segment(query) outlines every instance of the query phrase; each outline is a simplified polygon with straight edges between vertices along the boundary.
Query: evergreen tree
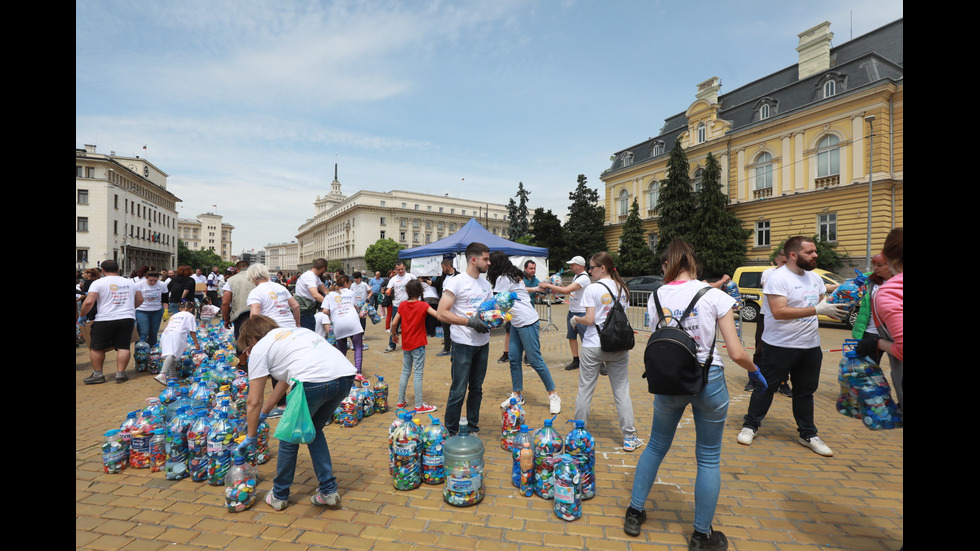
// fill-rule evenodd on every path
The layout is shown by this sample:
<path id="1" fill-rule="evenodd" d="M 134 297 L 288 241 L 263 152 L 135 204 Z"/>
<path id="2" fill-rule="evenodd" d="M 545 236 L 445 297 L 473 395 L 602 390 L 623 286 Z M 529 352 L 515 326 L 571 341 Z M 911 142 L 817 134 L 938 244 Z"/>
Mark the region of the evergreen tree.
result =
<path id="1" fill-rule="evenodd" d="M 692 188 L 689 172 L 689 164 L 679 139 L 674 145 L 669 157 L 667 167 L 667 178 L 661 181 L 658 206 L 659 216 L 658 228 L 659 234 L 655 251 L 655 258 L 661 258 L 672 239 L 679 237 L 691 242 L 691 236 L 696 227 L 693 221 L 693 216 L 697 206 L 696 198 Z M 658 273 L 661 266 L 657 266 Z"/>
<path id="2" fill-rule="evenodd" d="M 509 220 L 508 231 L 508 239 L 512 241 L 518 241 L 519 239 L 528 235 L 529 227 L 529 212 L 527 206 L 527 199 L 530 192 L 524 188 L 523 183 L 519 181 L 519 188 L 516 197 L 520 200 L 516 204 L 513 198 L 510 199 L 507 207 Z"/>
<path id="3" fill-rule="evenodd" d="M 556 271 L 561 268 L 561 263 L 565 261 L 567 253 L 566 240 L 560 219 L 550 209 L 546 210 L 539 207 L 534 210 L 530 232 L 531 245 L 549 249 L 549 262 L 552 272 Z"/>
<path id="4" fill-rule="evenodd" d="M 569 220 L 564 226 L 565 240 L 569 248 L 568 254 L 575 255 L 580 255 L 587 259 L 596 253 L 606 250 L 606 244 L 604 235 L 605 209 L 599 203 L 599 195 L 597 190 L 588 187 L 586 176 L 580 174 L 574 191 L 568 194 L 572 203 L 569 209 Z"/>
<path id="5" fill-rule="evenodd" d="M 690 241 L 696 252 L 703 270 L 702 277 L 719 277 L 725 274 L 733 274 L 735 269 L 744 264 L 746 260 L 746 239 L 752 234 L 751 230 L 743 227 L 742 222 L 727 208 L 729 200 L 722 190 L 720 163 L 710 152 L 706 158 L 702 178 L 702 188 L 697 194 L 698 209 L 691 218 L 696 229 L 690 236 Z"/>
<path id="6" fill-rule="evenodd" d="M 635 276 L 653 273 L 655 266 L 654 256 L 646 241 L 639 212 L 638 202 L 635 197 L 628 216 L 623 226 L 618 258 L 617 268 L 622 276 Z"/>
<path id="7" fill-rule="evenodd" d="M 507 215 L 509 223 L 508 226 L 508 239 L 512 241 L 516 241 L 518 228 L 516 227 L 517 215 L 517 205 L 513 198 L 510 198 L 507 205 Z"/>

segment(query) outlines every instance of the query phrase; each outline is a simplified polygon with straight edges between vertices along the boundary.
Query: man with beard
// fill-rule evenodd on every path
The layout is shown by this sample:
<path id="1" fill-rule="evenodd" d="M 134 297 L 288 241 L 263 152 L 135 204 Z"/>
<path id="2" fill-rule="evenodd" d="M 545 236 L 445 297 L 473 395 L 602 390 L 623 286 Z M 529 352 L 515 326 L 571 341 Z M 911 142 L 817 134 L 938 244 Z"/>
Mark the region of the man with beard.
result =
<path id="1" fill-rule="evenodd" d="M 766 327 L 762 339 L 764 347 L 760 369 L 767 381 L 783 381 L 789 376 L 793 383 L 792 408 L 798 428 L 800 443 L 822 456 L 832 456 L 833 452 L 817 435 L 813 411 L 813 396 L 818 386 L 822 355 L 818 330 L 818 315 L 825 315 L 841 320 L 847 313 L 847 306 L 842 304 L 828 304 L 824 295 L 832 292 L 837 286 L 827 286 L 820 276 L 812 271 L 816 266 L 817 253 L 815 241 L 803 235 L 788 239 L 783 249 L 787 258 L 786 264 L 772 272 L 764 287 L 763 313 L 766 317 Z M 753 391 L 737 442 L 750 446 L 771 405 L 777 385 L 770 385 L 764 392 Z"/>

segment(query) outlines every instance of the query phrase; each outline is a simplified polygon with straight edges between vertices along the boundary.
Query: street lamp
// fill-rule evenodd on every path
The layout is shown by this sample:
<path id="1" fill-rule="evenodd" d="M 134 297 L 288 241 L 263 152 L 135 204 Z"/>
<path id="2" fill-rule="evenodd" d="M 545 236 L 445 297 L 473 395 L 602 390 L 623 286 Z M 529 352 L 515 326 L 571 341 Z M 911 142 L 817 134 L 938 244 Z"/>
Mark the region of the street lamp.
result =
<path id="1" fill-rule="evenodd" d="M 868 115 L 865 118 L 869 126 L 869 153 L 868 172 L 869 176 L 868 189 L 867 235 L 866 238 L 866 272 L 871 272 L 871 230 L 872 220 L 871 216 L 872 206 L 872 198 L 873 150 L 873 127 L 874 115 Z"/>

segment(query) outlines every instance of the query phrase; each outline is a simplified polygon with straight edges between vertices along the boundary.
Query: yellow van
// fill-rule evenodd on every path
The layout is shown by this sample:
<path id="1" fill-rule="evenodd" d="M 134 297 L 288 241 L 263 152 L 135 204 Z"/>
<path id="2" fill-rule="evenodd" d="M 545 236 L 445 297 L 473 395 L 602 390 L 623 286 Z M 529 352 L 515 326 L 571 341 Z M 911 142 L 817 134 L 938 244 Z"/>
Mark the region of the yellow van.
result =
<path id="1" fill-rule="evenodd" d="M 761 278 L 763 272 L 772 266 L 744 266 L 736 269 L 733 280 L 738 286 L 744 305 L 741 310 L 741 320 L 755 322 L 760 314 L 763 295 L 762 291 Z M 857 316 L 858 307 L 854 306 L 850 311 L 847 317 L 841 322 L 826 316 L 818 316 L 819 322 L 844 323 L 848 328 L 852 328 Z M 820 275 L 828 285 L 839 285 L 845 281 L 836 274 L 818 268 L 813 271 Z"/>

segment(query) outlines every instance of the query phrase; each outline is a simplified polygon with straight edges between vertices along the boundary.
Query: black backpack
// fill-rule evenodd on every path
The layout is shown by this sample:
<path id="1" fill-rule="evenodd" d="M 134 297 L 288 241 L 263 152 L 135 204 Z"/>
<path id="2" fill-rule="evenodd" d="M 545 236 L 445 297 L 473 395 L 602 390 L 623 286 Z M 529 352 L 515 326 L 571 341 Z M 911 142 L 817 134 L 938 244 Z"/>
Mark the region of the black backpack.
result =
<path id="1" fill-rule="evenodd" d="M 705 388 L 709 369 L 713 359 L 714 342 L 706 360 L 702 365 L 697 360 L 697 342 L 681 326 L 681 322 L 689 316 L 698 300 L 711 288 L 706 286 L 696 294 L 680 318 L 675 320 L 678 326 L 674 327 L 665 324 L 666 320 L 656 292 L 654 292 L 655 305 L 660 316 L 657 326 L 649 338 L 644 355 L 645 377 L 648 383 L 648 389 L 651 394 L 674 395 L 694 395 L 699 393 Z"/>
<path id="2" fill-rule="evenodd" d="M 630 325 L 625 311 L 618 298 L 618 294 L 614 296 L 611 290 L 603 283 L 597 282 L 605 287 L 613 298 L 612 307 L 606 318 L 605 322 L 601 328 L 597 328 L 600 341 L 601 350 L 605 352 L 618 352 L 631 350 L 635 346 L 634 332 Z"/>

